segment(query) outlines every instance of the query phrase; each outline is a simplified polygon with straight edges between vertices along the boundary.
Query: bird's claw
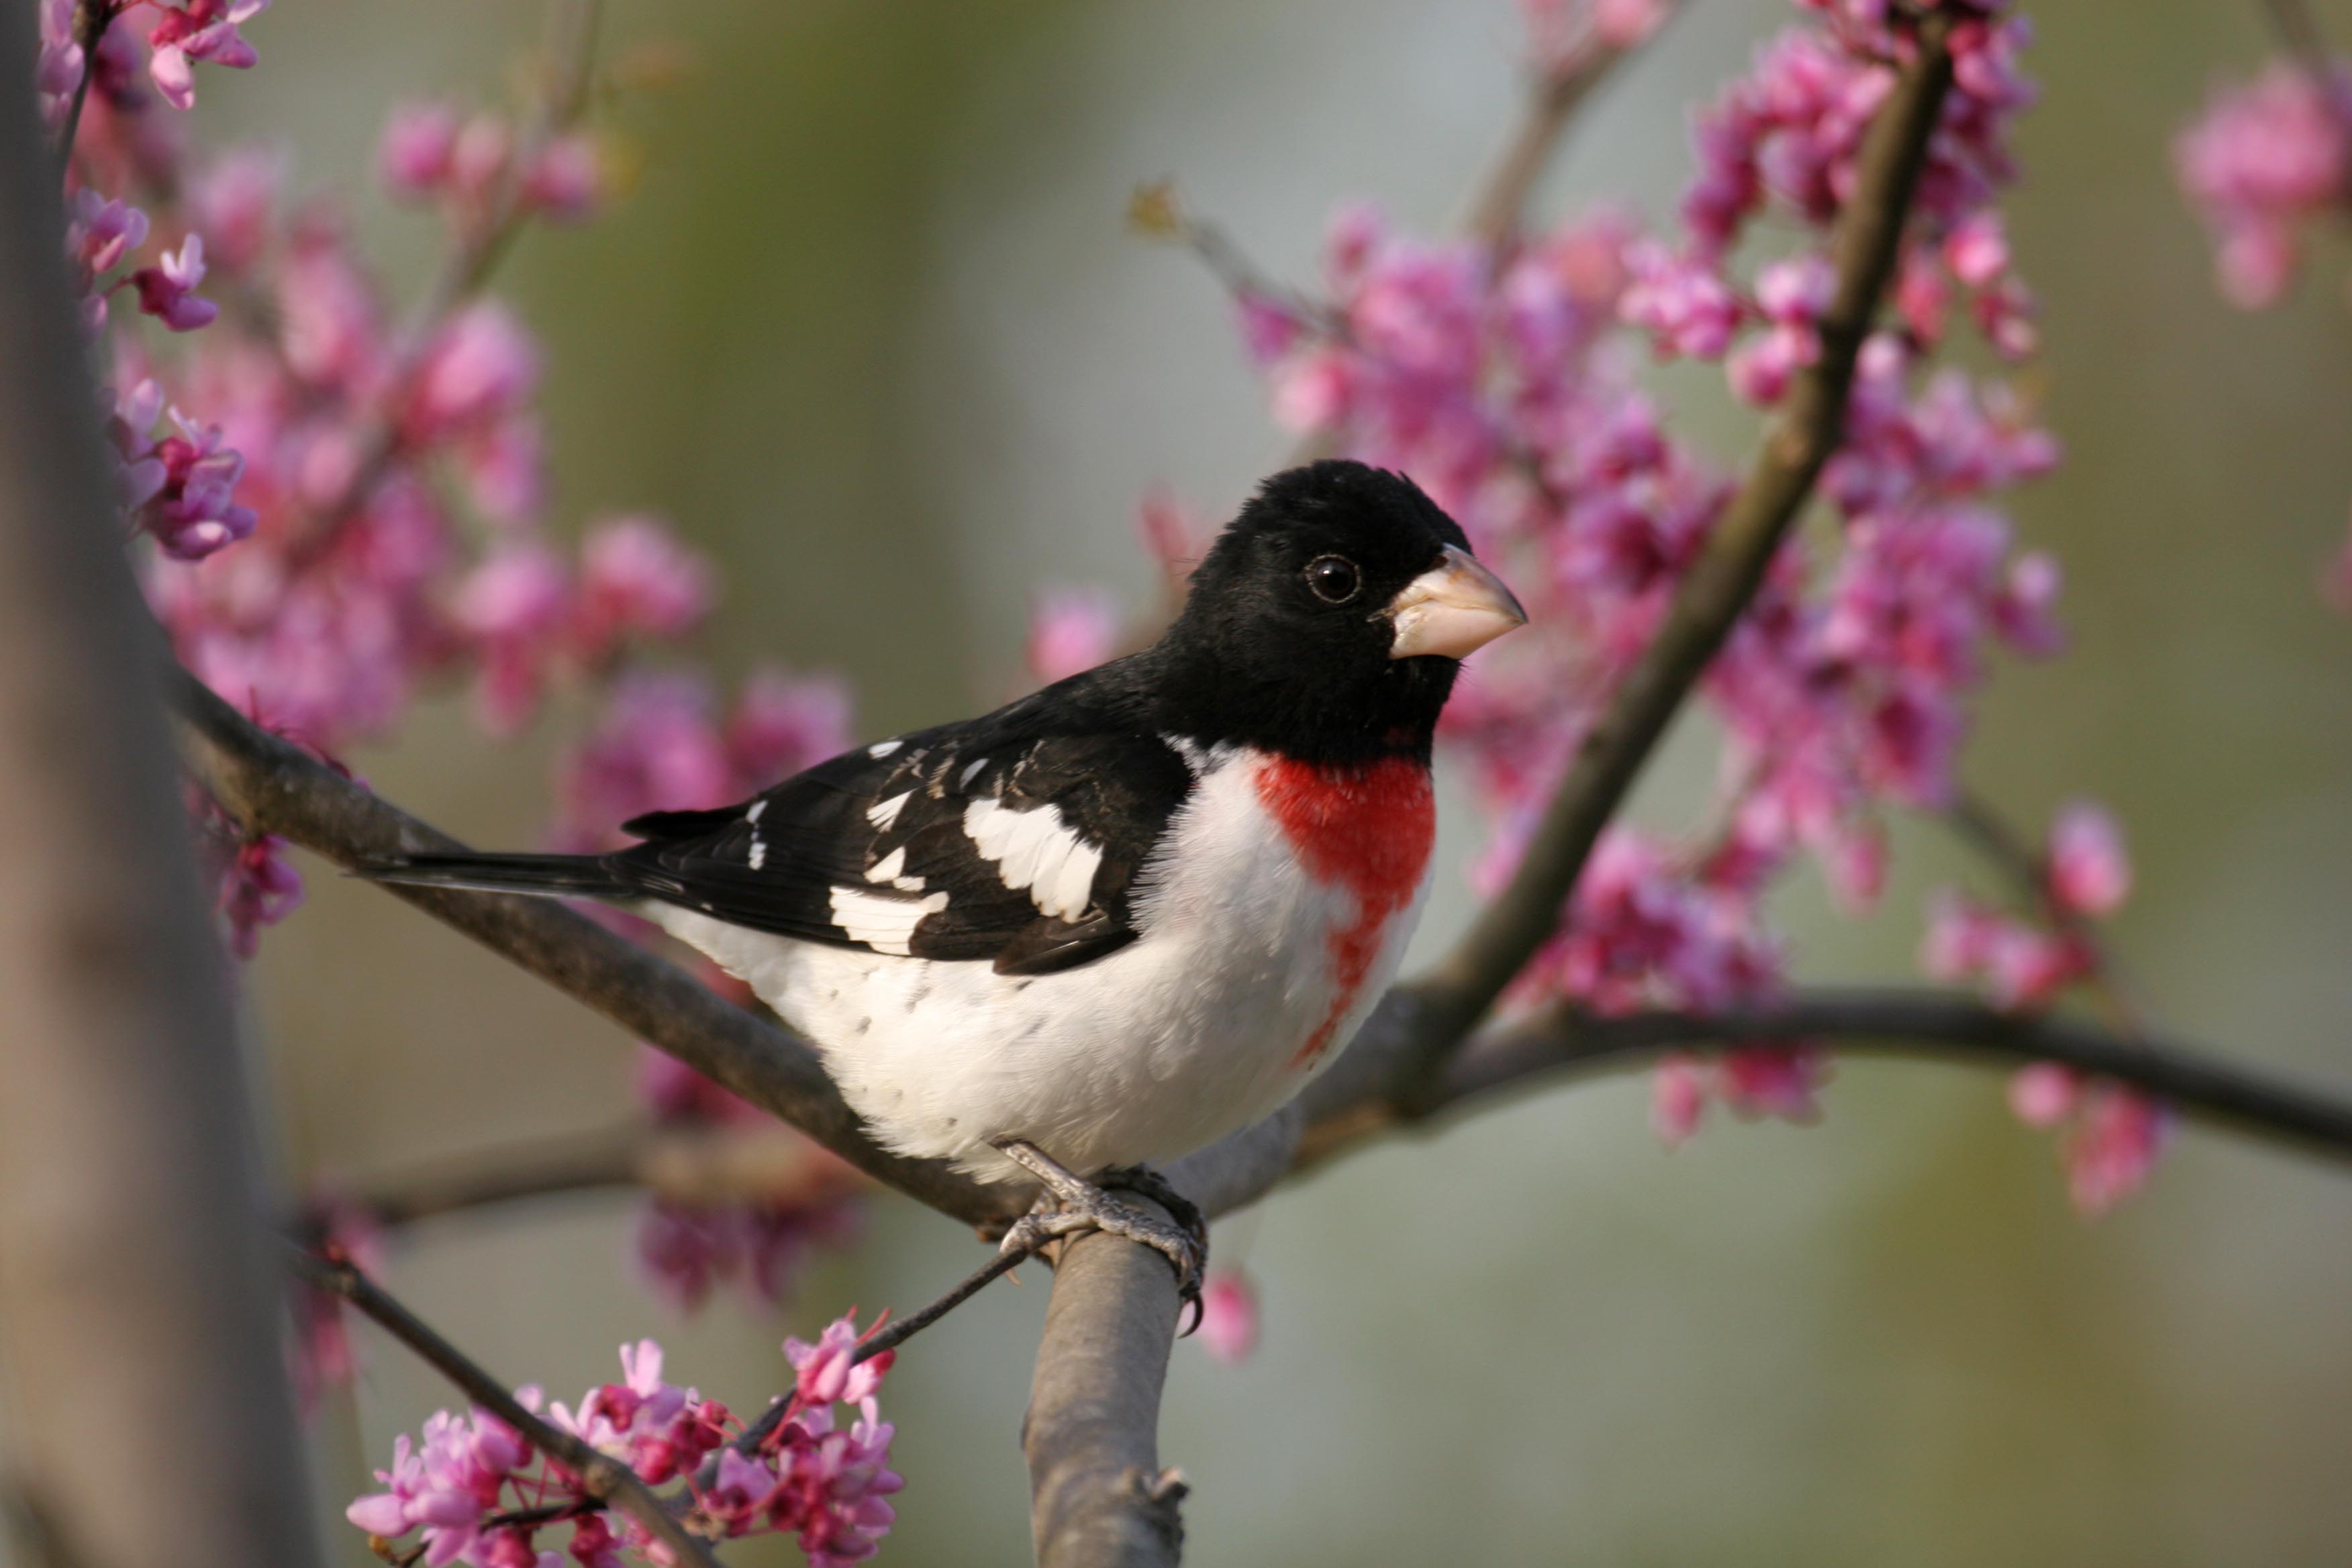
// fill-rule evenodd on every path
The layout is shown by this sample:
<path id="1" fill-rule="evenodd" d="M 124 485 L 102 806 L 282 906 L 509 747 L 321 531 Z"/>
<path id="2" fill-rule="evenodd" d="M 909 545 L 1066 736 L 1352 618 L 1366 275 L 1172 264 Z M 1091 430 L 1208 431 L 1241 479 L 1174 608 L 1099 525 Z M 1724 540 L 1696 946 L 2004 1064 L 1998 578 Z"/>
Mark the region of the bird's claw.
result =
<path id="1" fill-rule="evenodd" d="M 1207 1251 L 1207 1226 L 1199 1208 L 1147 1167 L 1125 1167 L 1105 1172 L 1098 1184 L 1076 1175 L 1026 1140 L 1008 1137 L 996 1142 L 996 1149 L 1037 1177 L 1044 1188 L 1035 1206 L 1005 1233 L 999 1250 L 1028 1254 L 1053 1241 L 1091 1229 L 1116 1235 L 1163 1254 L 1176 1273 L 1181 1303 L 1192 1307 L 1192 1323 L 1181 1331 L 1188 1335 L 1199 1327 L 1203 1310 L 1202 1296 Z M 1164 1206 L 1174 1218 L 1166 1219 L 1113 1196 L 1107 1187 L 1123 1187 Z"/>
<path id="2" fill-rule="evenodd" d="M 1045 1194 L 1037 1207 L 1013 1224 L 999 1247 L 1006 1253 L 1029 1253 L 1056 1240 L 1094 1229 L 1118 1236 L 1161 1253 L 1175 1271 L 1181 1300 L 1193 1308 L 1192 1328 L 1198 1325 L 1207 1242 L 1195 1208 L 1180 1198 L 1178 1202 L 1189 1214 L 1173 1220 L 1163 1218 L 1091 1185 L 1082 1194 Z"/>

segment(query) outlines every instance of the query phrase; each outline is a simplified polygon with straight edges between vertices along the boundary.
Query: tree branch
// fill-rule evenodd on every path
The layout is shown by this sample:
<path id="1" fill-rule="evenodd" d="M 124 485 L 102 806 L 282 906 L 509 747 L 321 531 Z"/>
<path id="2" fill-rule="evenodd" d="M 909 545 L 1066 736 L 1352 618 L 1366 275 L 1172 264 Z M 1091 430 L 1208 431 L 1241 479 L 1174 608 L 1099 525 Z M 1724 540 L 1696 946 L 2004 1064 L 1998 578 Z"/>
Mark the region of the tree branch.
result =
<path id="1" fill-rule="evenodd" d="M 1617 65 L 1640 46 L 1622 46 L 1610 42 L 1587 23 L 1588 31 L 1562 59 L 1548 68 L 1531 87 L 1521 118 L 1498 156 L 1479 181 L 1460 225 L 1462 232 L 1492 254 L 1499 254 L 1516 239 L 1529 196 L 1558 150 L 1570 121 Z"/>
<path id="2" fill-rule="evenodd" d="M 37 121 L 32 7 L 16 5 L 0 25 L 0 1320 L 5 1324 L 7 1454 L 0 1506 L 24 1531 L 16 1560 L 63 1568 L 132 1568 L 167 1559 L 180 1568 L 301 1568 L 317 1561 L 291 1396 L 275 1333 L 278 1297 L 260 1237 L 261 1193 L 228 987 L 207 921 L 131 574 L 67 268 L 56 166 Z M 96 7 L 84 8 L 78 34 L 94 53 Z"/>
<path id="3" fill-rule="evenodd" d="M 1004 1217 L 1018 1194 L 982 1187 L 936 1162 L 907 1160 L 875 1146 L 807 1045 L 715 994 L 683 971 L 552 900 L 389 885 L 385 890 L 464 932 L 805 1133 L 868 1174 L 954 1217 L 976 1224 Z M 250 832 L 278 834 L 348 868 L 392 857 L 463 847 L 292 744 L 262 730 L 193 677 L 174 668 L 173 693 L 188 766 L 208 791 Z"/>
<path id="4" fill-rule="evenodd" d="M 1468 933 L 1419 988 L 1430 1028 L 1424 1067 L 1432 1076 L 1553 930 L 1599 835 L 1619 808 L 1650 754 L 1751 598 L 1841 437 L 1854 368 L 1895 263 L 1908 208 L 1952 76 L 1940 14 L 1922 22 L 1915 53 L 1872 124 L 1860 155 L 1857 188 L 1843 216 L 1832 247 L 1838 285 L 1820 324 L 1820 359 L 1797 377 L 1783 412 L 1676 593 L 1660 629 L 1588 732 L 1510 883 L 1477 917 Z"/>
<path id="5" fill-rule="evenodd" d="M 1040 1568 L 1174 1568 L 1183 1536 L 1178 1507 L 1186 1489 L 1179 1472 L 1160 1469 L 1157 1455 L 1157 1416 L 1180 1308 L 1172 1271 L 1163 1257 L 1097 1232 L 1072 1237 L 1061 1248 L 1022 1436 L 1031 1475 L 1033 1538 Z"/>
<path id="6" fill-rule="evenodd" d="M 636 1520 L 681 1563 L 719 1568 L 707 1542 L 691 1533 L 635 1470 L 552 1425 L 518 1401 L 501 1383 L 348 1262 L 333 1261 L 291 1246 L 286 1250 L 290 1269 L 313 1288 L 349 1301 L 456 1384 L 475 1405 L 492 1413 L 553 1460 L 579 1477 L 584 1489 L 593 1497 Z"/>
<path id="7" fill-rule="evenodd" d="M 707 1205 L 796 1197 L 808 1188 L 811 1161 L 826 1159 L 796 1134 L 774 1125 L 677 1128 L 631 1123 L 597 1131 L 520 1142 L 437 1162 L 431 1168 L 355 1182 L 350 1187 L 356 1206 L 382 1226 L 399 1226 L 539 1197 L 616 1189 L 644 1192 L 677 1202 Z M 830 1168 L 820 1180 L 848 1181 Z"/>
<path id="8" fill-rule="evenodd" d="M 1719 1015 L 1655 1012 L 1600 1018 L 1563 1005 L 1489 1032 L 1457 1055 L 1424 1098 L 1388 1105 L 1383 1115 L 1359 1100 L 1309 1124 L 1295 1168 L 1302 1172 L 1386 1127 L 1438 1114 L 1457 1115 L 1566 1072 L 1633 1066 L 1664 1052 L 1805 1040 L 1834 1042 L 1841 1052 L 1940 1057 L 2004 1067 L 2047 1060 L 2139 1089 L 2195 1117 L 2274 1141 L 2299 1144 L 2337 1160 L 2352 1161 L 2352 1098 L 2255 1072 L 2196 1047 L 2123 1036 L 2062 1016 L 2005 1014 L 1969 995 L 1900 989 L 1826 989 L 1799 994 L 1776 1005 Z"/>

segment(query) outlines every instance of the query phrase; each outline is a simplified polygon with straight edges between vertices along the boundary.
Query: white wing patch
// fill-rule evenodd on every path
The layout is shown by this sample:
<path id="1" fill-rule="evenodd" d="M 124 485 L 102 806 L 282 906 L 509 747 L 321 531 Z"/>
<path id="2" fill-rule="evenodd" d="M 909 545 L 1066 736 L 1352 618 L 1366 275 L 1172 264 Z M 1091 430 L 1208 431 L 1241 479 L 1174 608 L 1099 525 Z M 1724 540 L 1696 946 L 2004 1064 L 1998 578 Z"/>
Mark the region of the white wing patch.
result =
<path id="1" fill-rule="evenodd" d="M 902 742 L 894 739 L 875 743 L 867 749 L 867 754 L 870 758 L 880 759 L 888 757 L 900 749 Z"/>
<path id="2" fill-rule="evenodd" d="M 877 862 L 866 872 L 866 880 L 877 883 L 887 883 L 903 891 L 920 892 L 925 885 L 925 878 L 905 875 L 906 847 L 902 846 Z"/>
<path id="3" fill-rule="evenodd" d="M 879 831 L 887 831 L 893 825 L 911 796 L 911 790 L 878 802 L 868 808 L 866 814 L 870 823 Z"/>
<path id="4" fill-rule="evenodd" d="M 965 812 L 964 827 L 982 858 L 997 863 L 1000 878 L 1009 889 L 1026 890 L 1042 913 L 1073 922 L 1080 919 L 1087 906 L 1102 854 L 1065 824 L 1057 808 L 1049 805 L 1026 810 L 1006 807 L 994 798 L 971 802 Z"/>
<path id="5" fill-rule="evenodd" d="M 987 766 L 988 759 L 984 756 L 974 760 L 962 770 L 959 781 L 959 788 L 968 787 L 975 777 Z"/>
<path id="6" fill-rule="evenodd" d="M 830 906 L 835 923 L 850 938 L 882 952 L 908 956 L 913 930 L 923 918 L 946 908 L 949 899 L 946 891 L 935 892 L 919 900 L 890 897 L 837 885 L 830 889 Z"/>
<path id="7" fill-rule="evenodd" d="M 765 843 L 756 833 L 751 840 L 748 858 L 750 868 L 755 871 L 762 868 L 767 852 Z"/>

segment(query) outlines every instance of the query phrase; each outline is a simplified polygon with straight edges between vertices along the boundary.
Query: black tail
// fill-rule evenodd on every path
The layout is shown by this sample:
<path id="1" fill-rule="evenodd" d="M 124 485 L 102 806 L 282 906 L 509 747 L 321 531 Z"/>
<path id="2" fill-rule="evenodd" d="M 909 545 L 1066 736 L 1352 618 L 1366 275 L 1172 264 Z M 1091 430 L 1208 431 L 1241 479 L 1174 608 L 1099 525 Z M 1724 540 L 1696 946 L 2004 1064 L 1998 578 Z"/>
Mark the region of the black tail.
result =
<path id="1" fill-rule="evenodd" d="M 431 886 L 538 896 L 631 899 L 644 896 L 644 890 L 602 857 L 522 854 L 430 853 L 373 863 L 356 868 L 354 875 L 381 882 Z"/>

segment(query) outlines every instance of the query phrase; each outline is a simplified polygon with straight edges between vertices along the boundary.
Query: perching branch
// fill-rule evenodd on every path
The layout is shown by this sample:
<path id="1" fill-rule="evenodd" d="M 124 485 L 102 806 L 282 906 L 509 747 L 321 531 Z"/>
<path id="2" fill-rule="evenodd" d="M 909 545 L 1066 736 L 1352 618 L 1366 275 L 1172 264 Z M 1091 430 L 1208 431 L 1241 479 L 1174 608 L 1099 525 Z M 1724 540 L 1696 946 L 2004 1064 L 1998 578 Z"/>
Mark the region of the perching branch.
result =
<path id="1" fill-rule="evenodd" d="M 490 1412 L 554 1461 L 579 1477 L 585 1491 L 635 1520 L 673 1554 L 673 1562 L 719 1568 L 707 1543 L 690 1532 L 634 1469 L 551 1424 L 522 1404 L 502 1384 L 348 1262 L 331 1260 L 293 1247 L 286 1249 L 289 1268 L 313 1288 L 345 1300 L 457 1385 L 477 1405 Z"/>
<path id="2" fill-rule="evenodd" d="M 813 1138 L 869 1175 L 955 1217 L 975 1224 L 1004 1217 L 1014 1194 L 980 1186 L 938 1162 L 908 1161 L 875 1146 L 807 1045 L 717 995 L 676 966 L 635 946 L 569 909 L 550 900 L 392 885 L 386 890 L 481 942 Z M 393 857 L 463 847 L 289 742 L 267 732 L 185 672 L 176 671 L 173 693 L 186 762 L 199 781 L 249 832 L 281 835 L 347 868 Z"/>
<path id="3" fill-rule="evenodd" d="M 1602 828 L 1613 817 L 1657 742 L 1751 599 L 1841 437 L 1855 364 L 1894 269 L 1912 196 L 1951 80 L 1945 17 L 1937 13 L 1920 23 L 1916 49 L 1872 125 L 1860 152 L 1856 189 L 1841 217 L 1831 248 L 1837 281 L 1832 303 L 1819 322 L 1820 356 L 1795 382 L 1748 476 L 1679 585 L 1660 629 L 1589 731 L 1509 885 L 1480 912 L 1468 933 L 1419 988 L 1430 1024 L 1426 1068 L 1434 1072 L 1552 931 Z"/>

